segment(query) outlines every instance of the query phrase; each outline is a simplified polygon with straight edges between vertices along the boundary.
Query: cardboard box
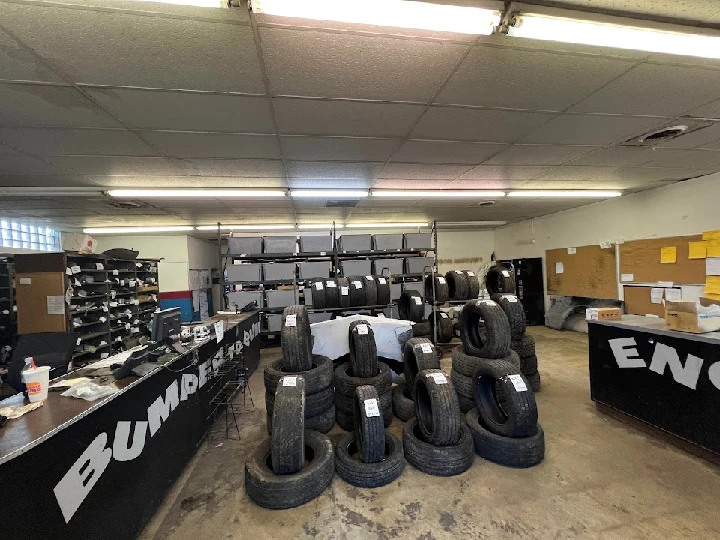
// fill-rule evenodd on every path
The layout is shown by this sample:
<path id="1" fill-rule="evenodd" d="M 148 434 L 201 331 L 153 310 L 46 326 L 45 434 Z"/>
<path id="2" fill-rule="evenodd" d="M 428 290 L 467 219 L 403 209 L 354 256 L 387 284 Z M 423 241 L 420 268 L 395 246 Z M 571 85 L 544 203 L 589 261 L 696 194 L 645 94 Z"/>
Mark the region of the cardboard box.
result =
<path id="1" fill-rule="evenodd" d="M 621 308 L 617 307 L 609 307 L 605 308 L 586 308 L 586 320 L 598 320 L 602 321 L 615 320 L 620 320 L 622 317 L 622 312 Z"/>
<path id="2" fill-rule="evenodd" d="M 666 311 L 665 316 L 667 326 L 671 329 L 691 333 L 706 333 L 716 331 L 720 329 L 720 305 L 711 299 L 704 299 L 706 304 L 700 305 L 690 300 L 670 301 L 666 301 L 665 306 Z"/>

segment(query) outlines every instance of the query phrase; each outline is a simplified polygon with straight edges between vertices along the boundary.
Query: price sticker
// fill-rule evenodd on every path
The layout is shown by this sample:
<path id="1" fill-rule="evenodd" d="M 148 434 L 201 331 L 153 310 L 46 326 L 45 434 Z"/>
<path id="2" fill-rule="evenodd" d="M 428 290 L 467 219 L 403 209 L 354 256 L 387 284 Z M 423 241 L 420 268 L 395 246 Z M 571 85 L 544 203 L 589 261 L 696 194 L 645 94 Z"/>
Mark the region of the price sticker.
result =
<path id="1" fill-rule="evenodd" d="M 457 274 L 461 274 L 460 275 L 464 272 L 458 270 L 453 271 Z"/>
<path id="2" fill-rule="evenodd" d="M 296 387 L 297 385 L 297 376 L 286 376 L 284 377 L 283 378 L 283 386 L 286 387 Z"/>
<path id="3" fill-rule="evenodd" d="M 297 315 L 295 314 L 291 314 L 293 315 L 288 315 L 286 318 L 285 326 L 288 327 L 296 327 L 297 325 Z"/>
<path id="4" fill-rule="evenodd" d="M 112 273 L 113 276 L 117 276 L 119 275 L 119 271 L 117 270 L 113 270 Z"/>
<path id="5" fill-rule="evenodd" d="M 431 344 L 429 343 L 421 343 L 420 345 L 422 352 L 427 354 L 432 353 L 433 353 L 433 348 Z"/>
<path id="6" fill-rule="evenodd" d="M 441 284 L 446 284 L 446 279 L 443 277 L 438 277 L 438 282 Z"/>
<path id="7" fill-rule="evenodd" d="M 315 288 L 318 290 L 323 290 L 323 286 L 322 282 L 316 282 L 315 284 Z"/>
<path id="8" fill-rule="evenodd" d="M 434 373 L 430 373 L 426 374 L 426 377 L 431 378 L 433 379 L 435 383 L 439 385 L 442 384 L 447 384 L 447 380 L 446 376 L 442 373 L 436 372 L 432 372 Z"/>
<path id="9" fill-rule="evenodd" d="M 365 280 L 366 279 L 370 281 L 374 280 L 373 279 L 373 276 L 367 275 L 369 276 L 365 276 Z"/>
<path id="10" fill-rule="evenodd" d="M 468 270 L 467 275 L 473 277 L 475 276 L 475 273 L 470 271 L 469 272 Z"/>
<path id="11" fill-rule="evenodd" d="M 517 296 L 511 295 L 506 296 L 506 297 L 508 301 L 514 303 L 518 302 Z"/>
<path id="12" fill-rule="evenodd" d="M 509 278 L 510 276 L 510 272 L 506 270 L 504 270 L 501 272 L 504 277 Z"/>
<path id="13" fill-rule="evenodd" d="M 71 266 L 71 270 L 72 274 L 77 274 L 81 272 L 81 270 L 80 266 L 76 265 L 72 265 L 74 266 Z"/>
<path id="14" fill-rule="evenodd" d="M 344 296 L 348 296 L 349 294 L 349 287 L 346 287 L 344 286 L 340 288 L 341 290 L 341 295 Z"/>
<path id="15" fill-rule="evenodd" d="M 353 281 L 352 283 L 355 288 L 358 289 L 362 289 L 363 287 L 362 282 L 358 281 Z"/>
<path id="16" fill-rule="evenodd" d="M 416 297 L 418 296 L 414 297 L 415 304 L 418 305 L 418 306 L 423 304 L 423 301 L 421 297 Z"/>
<path id="17" fill-rule="evenodd" d="M 370 399 L 364 400 L 364 406 L 365 412 L 367 417 L 380 417 L 380 412 L 378 404 L 378 400 L 374 398 Z"/>
<path id="18" fill-rule="evenodd" d="M 527 386 L 521 375 L 517 374 L 512 374 L 507 376 L 517 392 L 524 392 L 528 390 Z"/>
<path id="19" fill-rule="evenodd" d="M 383 285 L 385 285 L 387 282 L 385 278 L 381 277 L 379 277 L 378 280 L 379 283 Z"/>
<path id="20" fill-rule="evenodd" d="M 326 281 L 325 285 L 326 285 L 327 288 L 336 288 L 337 286 L 337 284 L 333 281 Z"/>
<path id="21" fill-rule="evenodd" d="M 360 335 L 368 335 L 368 326 L 365 324 L 361 324 L 356 326 L 357 333 Z"/>

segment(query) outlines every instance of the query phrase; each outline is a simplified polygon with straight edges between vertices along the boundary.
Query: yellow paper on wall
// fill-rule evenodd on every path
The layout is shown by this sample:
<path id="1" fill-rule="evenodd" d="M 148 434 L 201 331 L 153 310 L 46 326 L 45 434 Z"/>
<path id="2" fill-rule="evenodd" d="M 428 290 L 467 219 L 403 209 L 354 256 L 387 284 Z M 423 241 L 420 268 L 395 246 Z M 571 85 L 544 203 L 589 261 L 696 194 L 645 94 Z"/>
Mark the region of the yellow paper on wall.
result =
<path id="1" fill-rule="evenodd" d="M 712 240 L 707 242 L 707 257 L 720 257 L 720 240 Z"/>
<path id="2" fill-rule="evenodd" d="M 705 294 L 720 294 L 720 276 L 707 276 L 706 279 Z"/>
<path id="3" fill-rule="evenodd" d="M 720 240 L 720 230 L 715 230 L 711 231 L 707 231 L 703 232 L 703 240 Z"/>
<path id="4" fill-rule="evenodd" d="M 672 263 L 676 263 L 677 259 L 677 248 L 674 246 L 667 247 L 661 247 L 661 263 L 666 264 Z"/>
<path id="5" fill-rule="evenodd" d="M 705 259 L 707 256 L 707 242 L 703 241 L 697 242 L 689 242 L 689 259 Z"/>
<path id="6" fill-rule="evenodd" d="M 720 294 L 716 294 L 706 293 L 705 292 L 704 297 L 714 300 L 720 300 Z"/>

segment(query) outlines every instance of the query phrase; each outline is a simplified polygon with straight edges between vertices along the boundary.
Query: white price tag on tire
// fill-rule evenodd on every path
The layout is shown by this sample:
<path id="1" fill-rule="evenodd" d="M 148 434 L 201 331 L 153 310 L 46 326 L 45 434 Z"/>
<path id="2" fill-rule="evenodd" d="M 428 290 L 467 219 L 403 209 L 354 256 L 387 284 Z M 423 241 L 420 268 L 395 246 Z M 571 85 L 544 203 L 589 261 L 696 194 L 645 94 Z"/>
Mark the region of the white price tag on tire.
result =
<path id="1" fill-rule="evenodd" d="M 378 280 L 379 283 L 384 285 L 385 283 L 386 285 L 386 279 L 382 277 L 379 277 Z"/>
<path id="2" fill-rule="evenodd" d="M 373 276 L 365 276 L 365 280 L 366 279 L 370 281 L 371 281 L 373 280 Z"/>
<path id="3" fill-rule="evenodd" d="M 421 348 L 422 352 L 427 354 L 433 352 L 433 348 L 431 344 L 429 343 L 421 343 Z"/>
<path id="4" fill-rule="evenodd" d="M 356 329 L 359 335 L 368 335 L 368 326 L 365 324 L 361 324 L 356 326 Z"/>
<path id="5" fill-rule="evenodd" d="M 474 277 L 475 275 L 475 273 L 470 271 L 468 271 L 467 273 L 467 277 L 468 276 Z"/>
<path id="6" fill-rule="evenodd" d="M 329 288 L 336 288 L 337 286 L 335 282 L 331 281 L 327 281 L 326 283 L 326 287 Z"/>
<path id="7" fill-rule="evenodd" d="M 509 302 L 514 302 L 512 303 L 518 302 L 518 298 L 513 295 L 512 295 L 505 296 Z"/>
<path id="8" fill-rule="evenodd" d="M 380 417 L 380 412 L 378 404 L 378 400 L 374 398 L 370 399 L 364 400 L 364 404 L 365 412 L 367 417 Z"/>
<path id="9" fill-rule="evenodd" d="M 504 270 L 501 272 L 504 277 L 509 278 L 510 276 L 510 272 L 506 270 Z"/>
<path id="10" fill-rule="evenodd" d="M 323 290 L 323 286 L 322 282 L 316 282 L 315 285 L 316 289 L 319 290 Z"/>
<path id="11" fill-rule="evenodd" d="M 508 378 L 514 387 L 517 392 L 523 392 L 528 390 L 527 386 L 521 375 L 517 374 L 508 375 Z"/>
<path id="12" fill-rule="evenodd" d="M 444 277 L 439 277 L 437 278 L 439 283 L 442 284 L 446 284 L 446 281 Z"/>
<path id="13" fill-rule="evenodd" d="M 297 325 L 297 315 L 295 314 L 291 314 L 286 317 L 285 327 L 296 327 Z"/>
<path id="14" fill-rule="evenodd" d="M 340 288 L 341 290 L 341 294 L 342 296 L 346 296 L 349 295 L 349 287 L 344 287 L 344 286 Z"/>
<path id="15" fill-rule="evenodd" d="M 436 384 L 447 384 L 447 379 L 445 375 L 441 373 L 428 373 L 426 376 L 433 379 Z"/>
<path id="16" fill-rule="evenodd" d="M 414 297 L 415 304 L 418 305 L 418 306 L 423 304 L 422 298 L 418 297 Z"/>
<path id="17" fill-rule="evenodd" d="M 358 281 L 353 281 L 352 283 L 355 287 L 357 289 L 362 289 L 363 287 L 362 282 Z"/>
<path id="18" fill-rule="evenodd" d="M 295 376 L 287 376 L 283 377 L 283 386 L 288 387 L 296 387 L 297 385 L 297 377 Z"/>
<path id="19" fill-rule="evenodd" d="M 446 313 L 442 312 L 440 312 L 440 317 L 442 318 L 446 318 L 449 316 Z"/>

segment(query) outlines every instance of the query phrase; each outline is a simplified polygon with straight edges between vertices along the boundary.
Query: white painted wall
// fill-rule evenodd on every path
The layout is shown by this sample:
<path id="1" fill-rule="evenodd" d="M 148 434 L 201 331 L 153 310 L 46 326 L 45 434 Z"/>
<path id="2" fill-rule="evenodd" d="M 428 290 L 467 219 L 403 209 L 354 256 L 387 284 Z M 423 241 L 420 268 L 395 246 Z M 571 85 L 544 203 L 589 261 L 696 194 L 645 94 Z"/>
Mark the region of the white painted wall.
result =
<path id="1" fill-rule="evenodd" d="M 439 230 L 438 235 L 438 248 L 439 272 L 443 274 L 450 270 L 467 270 L 476 271 L 489 262 L 493 251 L 495 247 L 494 234 L 492 230 L 458 231 L 449 231 Z M 473 259 L 473 261 L 462 262 L 463 259 Z"/>

